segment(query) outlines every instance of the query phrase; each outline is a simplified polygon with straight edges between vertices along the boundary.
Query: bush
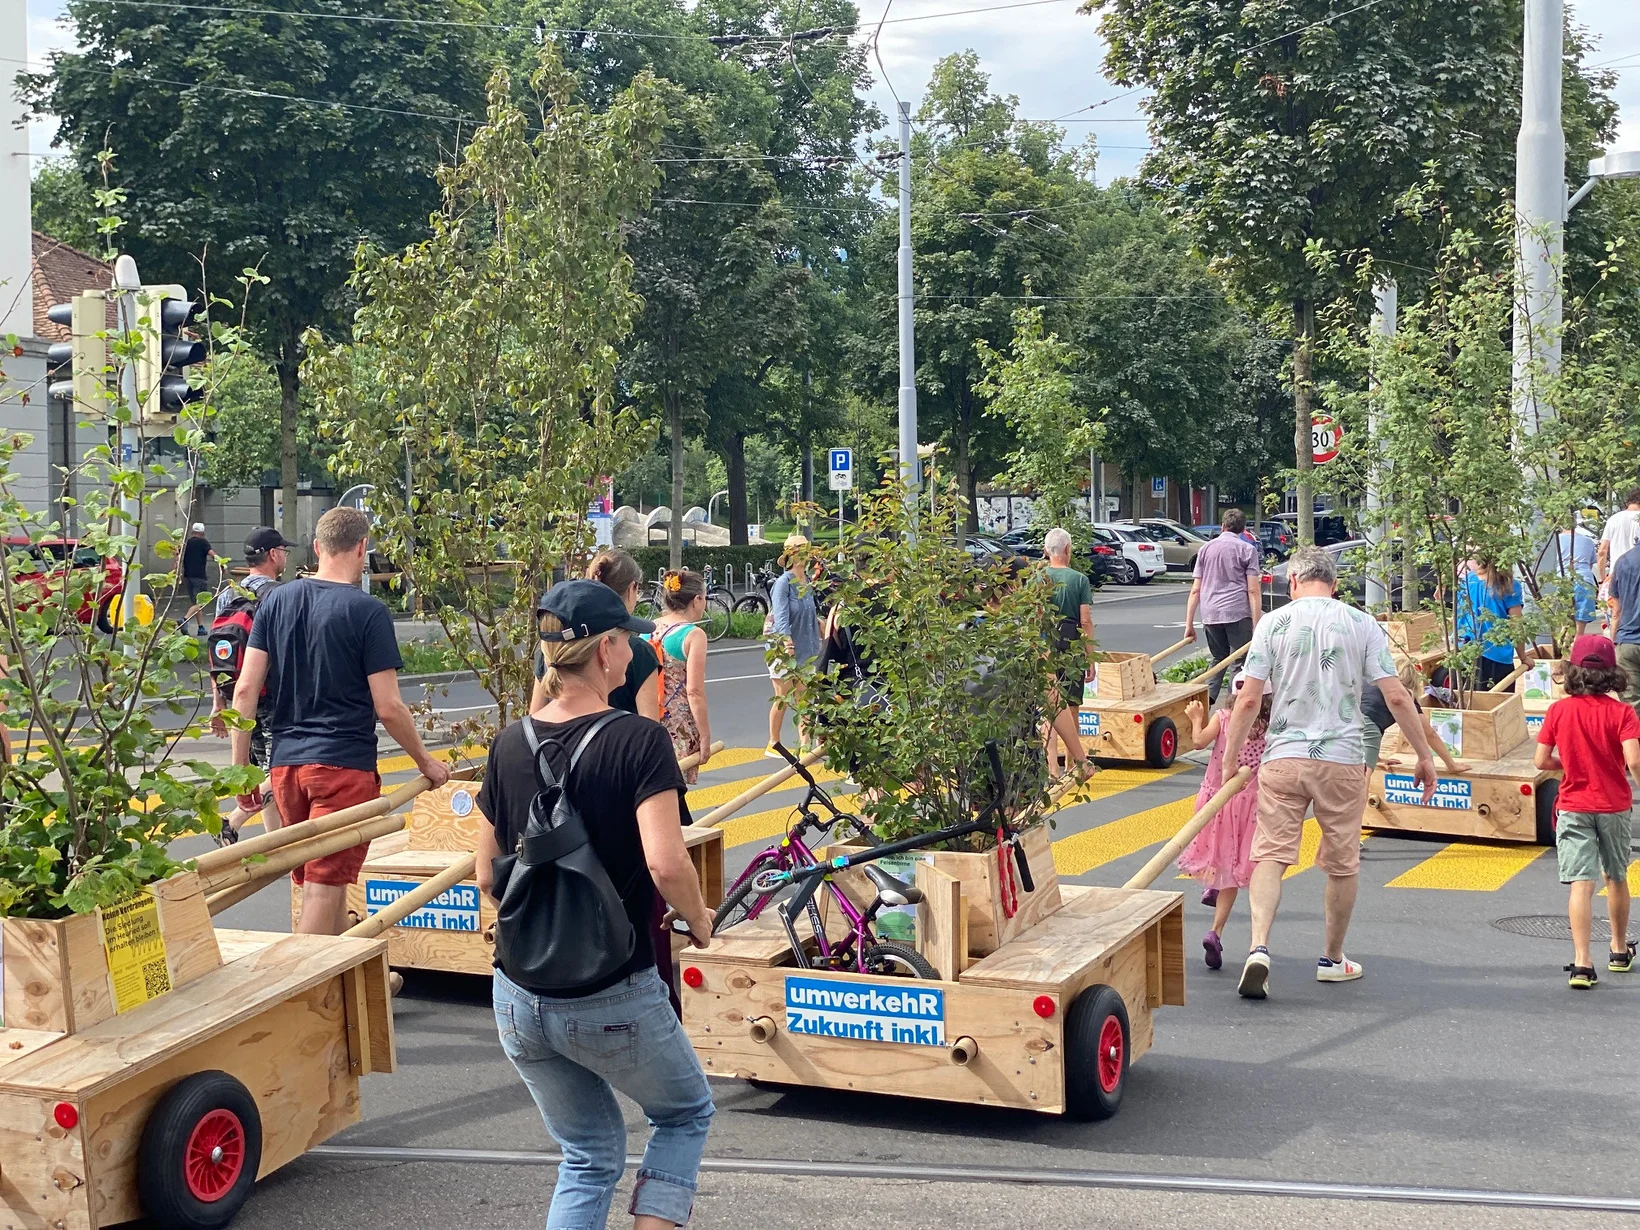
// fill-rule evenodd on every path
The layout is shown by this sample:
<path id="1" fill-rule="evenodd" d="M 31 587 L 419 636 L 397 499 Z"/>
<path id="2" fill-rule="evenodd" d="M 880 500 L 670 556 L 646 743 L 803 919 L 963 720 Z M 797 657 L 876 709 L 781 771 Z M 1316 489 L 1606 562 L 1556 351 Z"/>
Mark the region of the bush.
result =
<path id="1" fill-rule="evenodd" d="M 754 545 L 719 547 L 685 547 L 683 551 L 683 567 L 700 573 L 709 564 L 716 569 L 720 584 L 725 580 L 723 573 L 725 565 L 733 565 L 737 582 L 749 569 L 754 572 L 770 561 L 777 561 L 783 549 L 778 542 Z M 627 549 L 643 571 L 645 578 L 652 580 L 668 565 L 668 550 L 664 545 Z"/>
<path id="2" fill-rule="evenodd" d="M 467 668 L 467 664 L 447 641 L 418 641 L 401 642 L 400 652 L 403 663 L 402 671 L 405 676 L 448 672 Z"/>
<path id="3" fill-rule="evenodd" d="M 1177 683 L 1187 682 L 1208 669 L 1212 664 L 1210 656 L 1204 653 L 1200 653 L 1167 667 L 1160 672 L 1160 678 L 1166 682 Z"/>

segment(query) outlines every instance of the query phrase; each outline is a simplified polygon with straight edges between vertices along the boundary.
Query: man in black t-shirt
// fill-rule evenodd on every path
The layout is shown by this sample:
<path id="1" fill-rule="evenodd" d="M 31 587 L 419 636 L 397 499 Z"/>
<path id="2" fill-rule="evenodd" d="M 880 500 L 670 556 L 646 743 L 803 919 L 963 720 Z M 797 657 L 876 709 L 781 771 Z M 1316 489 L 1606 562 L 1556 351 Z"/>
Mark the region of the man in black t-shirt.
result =
<path id="1" fill-rule="evenodd" d="M 208 570 L 212 546 L 205 534 L 204 524 L 195 522 L 192 526 L 183 547 L 181 565 L 184 581 L 184 606 L 190 609 L 201 600 L 201 595 L 210 592 L 212 588 L 208 578 Z M 208 604 L 200 610 L 200 622 L 197 630 L 200 635 L 205 634 Z"/>
<path id="2" fill-rule="evenodd" d="M 449 779 L 449 767 L 428 755 L 398 689 L 397 672 L 402 664 L 389 611 L 359 588 L 367 554 L 368 520 L 360 510 L 334 507 L 320 518 L 315 531 L 318 574 L 277 587 L 259 606 L 233 702 L 239 714 L 254 713 L 265 681 L 268 687 L 267 723 L 271 738 L 271 783 L 281 823 L 294 824 L 375 799 L 380 794 L 375 726 L 378 719 L 435 787 Z M 299 933 L 338 934 L 347 928 L 347 887 L 356 881 L 369 847 L 362 845 L 310 862 L 292 874 L 303 890 Z M 234 764 L 249 763 L 249 731 L 232 733 Z M 258 805 L 256 794 L 240 797 L 241 806 Z"/>

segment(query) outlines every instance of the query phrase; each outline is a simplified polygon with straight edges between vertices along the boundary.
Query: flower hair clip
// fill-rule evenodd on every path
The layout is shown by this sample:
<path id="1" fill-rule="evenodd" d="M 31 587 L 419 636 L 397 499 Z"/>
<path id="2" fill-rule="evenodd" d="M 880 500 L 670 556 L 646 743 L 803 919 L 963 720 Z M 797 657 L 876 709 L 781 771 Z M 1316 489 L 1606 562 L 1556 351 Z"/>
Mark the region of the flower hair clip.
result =
<path id="1" fill-rule="evenodd" d="M 681 574 L 674 573 L 667 576 L 664 580 L 664 586 L 667 591 L 671 593 L 678 593 L 682 587 L 682 579 Z"/>

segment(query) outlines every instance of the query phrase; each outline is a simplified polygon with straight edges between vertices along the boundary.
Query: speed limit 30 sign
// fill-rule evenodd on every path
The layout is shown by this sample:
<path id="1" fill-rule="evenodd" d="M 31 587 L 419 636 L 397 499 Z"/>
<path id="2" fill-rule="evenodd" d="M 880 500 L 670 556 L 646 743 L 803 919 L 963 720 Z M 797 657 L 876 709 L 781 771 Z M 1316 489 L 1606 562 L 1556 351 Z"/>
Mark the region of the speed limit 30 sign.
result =
<path id="1" fill-rule="evenodd" d="M 1313 415 L 1311 437 L 1313 461 L 1317 465 L 1325 464 L 1337 458 L 1343 429 L 1329 416 L 1323 415 Z"/>

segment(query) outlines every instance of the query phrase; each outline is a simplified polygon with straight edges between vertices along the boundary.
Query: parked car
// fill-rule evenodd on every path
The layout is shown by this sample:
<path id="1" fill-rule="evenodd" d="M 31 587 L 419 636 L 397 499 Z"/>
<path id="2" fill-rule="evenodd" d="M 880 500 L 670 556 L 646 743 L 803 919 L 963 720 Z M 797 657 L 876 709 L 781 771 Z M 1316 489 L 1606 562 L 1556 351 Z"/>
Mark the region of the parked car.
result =
<path id="1" fill-rule="evenodd" d="M 1193 571 L 1196 556 L 1208 540 L 1174 521 L 1160 518 L 1146 518 L 1138 522 L 1162 547 L 1164 560 L 1169 571 Z"/>
<path id="2" fill-rule="evenodd" d="M 1324 547 L 1354 540 L 1355 536 L 1351 531 L 1343 516 L 1335 514 L 1318 514 L 1314 516 L 1315 545 Z M 1291 536 L 1293 547 L 1297 546 L 1297 514 L 1283 513 L 1274 518 Z"/>
<path id="3" fill-rule="evenodd" d="M 1356 606 L 1364 605 L 1367 572 L 1372 550 L 1371 544 L 1362 539 L 1353 539 L 1340 543 L 1328 544 L 1322 548 L 1335 558 L 1338 569 L 1337 598 Z M 1264 592 L 1263 609 L 1267 612 L 1290 603 L 1287 560 L 1270 567 L 1262 576 Z M 1420 598 L 1432 598 L 1436 591 L 1435 573 L 1431 567 L 1425 566 L 1420 569 L 1419 586 Z M 1403 581 L 1398 569 L 1388 577 L 1390 602 L 1398 609 L 1402 606 Z"/>
<path id="4" fill-rule="evenodd" d="M 1087 558 L 1086 574 L 1094 589 L 1099 589 L 1120 570 L 1121 552 L 1119 546 L 1095 541 L 1084 551 L 1076 551 L 1076 558 Z M 1043 542 L 1046 530 L 1038 527 L 1024 527 L 1009 531 L 996 539 L 1004 548 L 1033 560 L 1044 559 Z"/>
<path id="5" fill-rule="evenodd" d="M 1296 545 L 1296 533 L 1292 527 L 1280 521 L 1262 521 L 1257 524 L 1257 532 L 1262 553 L 1265 558 L 1274 557 L 1278 560 L 1284 560 L 1289 556 Z"/>
<path id="6" fill-rule="evenodd" d="M 1218 535 L 1221 531 L 1221 526 L 1215 525 L 1198 525 L 1189 527 L 1192 533 L 1205 540 L 1210 540 Z"/>
<path id="7" fill-rule="evenodd" d="M 103 574 L 86 592 L 76 613 L 81 624 L 94 624 L 103 632 L 113 631 L 110 615 L 111 602 L 123 592 L 123 564 L 118 558 L 104 558 L 96 550 L 73 539 L 44 539 L 32 544 L 26 537 L 16 536 L 4 539 L 8 562 L 19 561 L 13 580 L 22 590 L 20 606 L 30 609 L 42 608 L 52 596 L 60 592 L 61 579 L 66 572 L 100 568 Z"/>
<path id="8" fill-rule="evenodd" d="M 1043 554 L 1042 543 L 1045 531 L 1034 529 L 1030 527 L 1022 527 L 1007 531 L 996 539 L 1004 548 L 1033 559 L 1041 558 Z"/>
<path id="9" fill-rule="evenodd" d="M 1146 584 L 1155 576 L 1165 572 L 1167 568 L 1161 544 L 1157 543 L 1144 528 L 1133 524 L 1097 523 L 1095 529 L 1098 542 L 1105 546 L 1120 549 L 1120 559 L 1113 560 L 1113 577 L 1121 583 L 1131 585 Z"/>

